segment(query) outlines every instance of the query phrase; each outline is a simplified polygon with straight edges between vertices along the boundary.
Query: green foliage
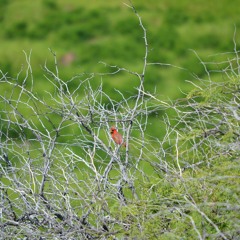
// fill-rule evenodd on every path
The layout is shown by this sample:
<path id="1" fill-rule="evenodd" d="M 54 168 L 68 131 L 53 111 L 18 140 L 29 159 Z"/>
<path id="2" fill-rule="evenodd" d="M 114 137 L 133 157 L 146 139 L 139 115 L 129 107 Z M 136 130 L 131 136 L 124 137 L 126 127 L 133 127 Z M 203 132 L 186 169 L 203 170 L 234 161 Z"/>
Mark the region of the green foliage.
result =
<path id="1" fill-rule="evenodd" d="M 186 10 L 187 9 L 184 9 L 179 6 L 172 6 L 168 8 L 165 14 L 166 14 L 164 25 L 169 26 L 175 27 L 179 25 L 185 24 L 186 22 L 190 20 L 189 16 Z"/>
<path id="2" fill-rule="evenodd" d="M 46 7 L 47 8 L 50 10 L 54 10 L 58 9 L 58 3 L 57 5 L 56 1 L 52 0 L 43 0 L 43 3 Z"/>
<path id="3" fill-rule="evenodd" d="M 32 59 L 34 68 L 45 63 L 45 55 L 41 56 L 42 50 L 50 47 L 57 52 L 59 59 L 63 53 L 71 51 L 76 54 L 76 61 L 69 65 L 67 71 L 62 72 L 62 79 L 71 79 L 71 73 L 78 73 L 82 71 L 97 72 L 102 69 L 96 62 L 103 61 L 121 66 L 128 62 L 130 68 L 140 68 L 141 64 L 138 60 L 141 56 L 142 32 L 138 26 L 137 18 L 120 2 L 115 2 L 107 5 L 103 0 L 90 5 L 87 1 L 76 2 L 72 1 L 67 3 L 63 1 L 39 0 L 33 4 L 28 0 L 23 2 L 6 0 L 1 2 L 5 10 L 1 16 L 3 30 L 0 35 L 1 39 L 1 60 L 7 53 L 10 57 L 9 62 L 1 62 L 1 68 L 5 73 L 10 67 L 15 72 L 19 70 L 21 62 L 12 63 L 20 58 L 21 53 L 13 51 L 20 45 L 25 51 L 33 50 Z M 220 51 L 230 51 L 232 45 L 233 25 L 238 23 L 239 13 L 235 3 L 224 0 L 220 3 L 207 1 L 194 3 L 190 1 L 164 1 L 159 4 L 153 1 L 151 3 L 140 1 L 136 6 L 143 19 L 149 34 L 149 43 L 151 59 L 157 62 L 165 62 L 184 67 L 204 78 L 206 74 L 199 69 L 199 64 L 193 61 L 194 57 L 192 53 L 187 53 L 189 48 L 197 50 L 199 54 L 205 56 Z M 171 85 L 176 77 L 169 69 L 165 83 L 168 88 L 172 88 L 171 92 L 162 93 L 174 99 L 179 96 L 179 88 L 184 91 L 190 87 L 183 81 L 189 78 L 189 74 L 178 73 L 181 77 L 176 85 Z M 161 69 L 156 68 L 156 76 L 154 84 L 146 82 L 146 87 L 153 90 L 156 85 L 160 90 L 163 83 L 157 80 L 161 77 Z M 36 78 L 42 78 L 40 69 L 34 73 Z M 127 90 L 127 86 L 123 83 L 118 87 L 123 91 Z M 39 61 L 36 64 L 34 59 L 40 57 Z M 107 84 L 111 84 L 111 80 L 106 80 Z M 217 11 L 209 11 L 215 7 Z M 39 87 L 38 92 L 44 91 Z M 94 65 L 92 59 L 96 60 Z"/>

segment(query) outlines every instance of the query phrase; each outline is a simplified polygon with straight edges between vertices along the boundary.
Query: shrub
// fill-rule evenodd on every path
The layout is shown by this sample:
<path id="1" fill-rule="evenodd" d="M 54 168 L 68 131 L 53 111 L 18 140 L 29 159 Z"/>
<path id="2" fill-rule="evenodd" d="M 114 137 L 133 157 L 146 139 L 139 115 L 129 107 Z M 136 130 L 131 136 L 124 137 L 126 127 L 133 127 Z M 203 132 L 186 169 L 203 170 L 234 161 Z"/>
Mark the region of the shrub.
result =
<path id="1" fill-rule="evenodd" d="M 115 66 L 115 72 L 77 75 L 67 83 L 59 77 L 59 70 L 56 64 L 54 69 L 44 66 L 45 76 L 54 88 L 54 92 L 48 92 L 48 99 L 39 97 L 35 89 L 30 60 L 30 56 L 26 56 L 27 68 L 25 77 L 18 82 L 2 73 L 0 85 L 10 90 L 1 93 L 0 99 L 1 133 L 1 210 L 0 235 L 3 239 L 33 238 L 38 239 L 174 239 L 239 239 L 239 135 L 239 68 L 237 51 L 228 57 L 227 66 L 222 71 L 210 72 L 207 64 L 201 61 L 210 79 L 193 82 L 195 89 L 181 99 L 164 101 L 157 96 L 145 90 L 145 78 L 148 67 L 148 39 L 141 18 L 132 6 L 143 32 L 144 48 L 143 68 L 139 73 Z M 136 94 L 126 98 L 124 94 L 116 89 L 112 98 L 105 90 L 103 83 L 94 88 L 92 84 L 96 78 L 115 75 L 120 71 L 130 75 L 130 81 L 135 78 L 138 82 Z M 158 120 L 159 129 L 164 128 L 163 137 L 155 138 L 148 135 L 149 115 L 161 111 L 167 111 Z M 126 143 L 126 147 L 113 143 L 108 129 L 113 125 L 117 126 Z M 225 76 L 226 82 L 213 82 L 211 76 L 218 73 Z M 120 95 L 121 99 L 115 99 L 115 95 Z M 77 86 L 69 89 L 69 84 Z M 52 54 L 56 63 L 56 54 Z"/>

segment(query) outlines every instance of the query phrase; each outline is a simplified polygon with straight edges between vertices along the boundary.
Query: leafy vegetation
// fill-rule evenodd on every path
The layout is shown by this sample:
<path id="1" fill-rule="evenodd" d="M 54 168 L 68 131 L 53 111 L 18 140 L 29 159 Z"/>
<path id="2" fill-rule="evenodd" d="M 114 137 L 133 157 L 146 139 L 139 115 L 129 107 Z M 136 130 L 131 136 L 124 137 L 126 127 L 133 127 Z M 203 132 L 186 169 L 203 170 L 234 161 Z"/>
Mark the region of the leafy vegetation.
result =
<path id="1" fill-rule="evenodd" d="M 129 69 L 136 71 L 141 70 L 142 50 L 142 36 L 136 20 L 129 10 L 122 2 L 116 1 L 107 4 L 103 1 L 92 0 L 90 5 L 88 1 L 35 0 L 34 4 L 31 0 L 20 1 L 14 0 L 12 1 L 2 1 L 3 11 L 0 23 L 1 29 L 0 64 L 2 70 L 11 76 L 18 72 L 23 62 L 24 56 L 21 51 L 24 50 L 28 52 L 32 50 L 32 64 L 35 76 L 40 81 L 46 83 L 42 76 L 42 66 L 46 60 L 51 61 L 47 48 L 52 48 L 57 54 L 60 64 L 63 57 L 70 52 L 75 54 L 74 60 L 67 65 L 61 66 L 61 77 L 66 80 L 72 77 L 72 73 L 110 71 L 98 61 L 103 61 L 110 65 L 116 65 L 120 67 L 125 67 L 127 63 Z M 236 1 L 197 1 L 161 1 L 161 3 L 152 0 L 147 2 L 138 0 L 134 3 L 143 19 L 148 31 L 150 49 L 149 62 L 160 62 L 180 66 L 204 78 L 206 76 L 204 70 L 196 60 L 194 55 L 189 49 L 195 49 L 200 56 L 205 58 L 212 54 L 229 51 L 232 47 L 232 38 L 235 24 L 238 28 L 239 20 L 239 11 L 236 7 Z M 188 71 L 184 72 L 160 69 L 156 65 L 153 76 L 149 74 L 146 89 L 152 90 L 156 87 L 159 92 L 171 98 L 180 97 L 179 87 L 182 91 L 189 90 L 189 86 L 184 80 L 191 77 Z M 120 80 L 114 76 L 110 79 L 104 79 L 104 83 L 114 87 L 113 82 Z M 122 91 L 127 91 L 127 85 L 122 78 L 119 87 Z M 38 92 L 44 92 L 40 84 Z"/>

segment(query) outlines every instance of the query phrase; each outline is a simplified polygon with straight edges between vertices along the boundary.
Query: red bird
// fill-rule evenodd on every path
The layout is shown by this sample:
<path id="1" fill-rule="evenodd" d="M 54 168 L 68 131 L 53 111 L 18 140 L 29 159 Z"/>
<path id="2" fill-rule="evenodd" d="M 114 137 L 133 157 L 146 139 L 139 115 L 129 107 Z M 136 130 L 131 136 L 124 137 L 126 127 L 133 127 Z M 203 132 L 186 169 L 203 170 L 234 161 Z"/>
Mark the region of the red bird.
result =
<path id="1" fill-rule="evenodd" d="M 116 144 L 120 145 L 124 145 L 122 146 L 126 147 L 126 143 L 124 141 L 123 143 L 123 138 L 122 136 L 117 130 L 115 126 L 112 126 L 110 130 L 110 131 L 112 138 Z"/>

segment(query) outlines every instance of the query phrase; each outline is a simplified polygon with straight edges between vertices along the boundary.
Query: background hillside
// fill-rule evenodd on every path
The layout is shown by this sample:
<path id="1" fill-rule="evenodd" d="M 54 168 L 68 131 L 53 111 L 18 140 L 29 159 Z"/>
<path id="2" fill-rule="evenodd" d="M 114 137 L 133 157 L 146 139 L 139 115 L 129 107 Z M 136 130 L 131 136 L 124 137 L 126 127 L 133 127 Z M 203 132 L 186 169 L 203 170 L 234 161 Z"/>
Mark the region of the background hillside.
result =
<path id="1" fill-rule="evenodd" d="M 0 3 L 1 10 L 0 25 L 1 29 L 0 64 L 2 71 L 13 77 L 21 68 L 25 58 L 22 51 L 32 52 L 31 61 L 34 75 L 37 79 L 39 92 L 42 92 L 43 82 L 47 83 L 42 77 L 42 67 L 46 61 L 52 65 L 53 59 L 48 49 L 51 48 L 57 55 L 61 67 L 60 76 L 66 81 L 73 76 L 85 72 L 109 72 L 115 70 L 98 63 L 100 61 L 115 66 L 128 68 L 133 71 L 141 69 L 144 50 L 143 45 L 142 33 L 139 29 L 138 21 L 129 8 L 121 1 L 116 0 L 108 2 L 101 0 L 80 1 L 72 0 L 67 1 L 61 0 L 21 0 L 4 0 Z M 146 1 L 137 0 L 133 2 L 147 28 L 149 44 L 149 61 L 175 65 L 187 69 L 186 71 L 157 66 L 152 66 L 146 81 L 146 88 L 150 90 L 156 89 L 159 94 L 173 98 L 181 95 L 180 90 L 184 91 L 191 88 L 191 84 L 186 84 L 185 80 L 195 81 L 191 74 L 193 72 L 202 78 L 206 77 L 204 70 L 195 55 L 190 49 L 194 50 L 206 61 L 213 61 L 212 55 L 233 50 L 233 40 L 234 28 L 240 25 L 239 15 L 240 11 L 237 7 L 238 0 L 229 1 L 225 0 L 220 1 L 214 0 L 210 1 L 202 0 L 191 1 L 187 0 L 179 1 L 175 0 L 169 1 L 165 0 L 159 1 L 152 0 Z M 111 76 L 111 78 L 103 77 L 104 87 L 110 90 L 115 87 L 124 91 L 129 90 L 129 81 L 128 77 Z M 134 88 L 134 81 L 130 83 Z"/>

